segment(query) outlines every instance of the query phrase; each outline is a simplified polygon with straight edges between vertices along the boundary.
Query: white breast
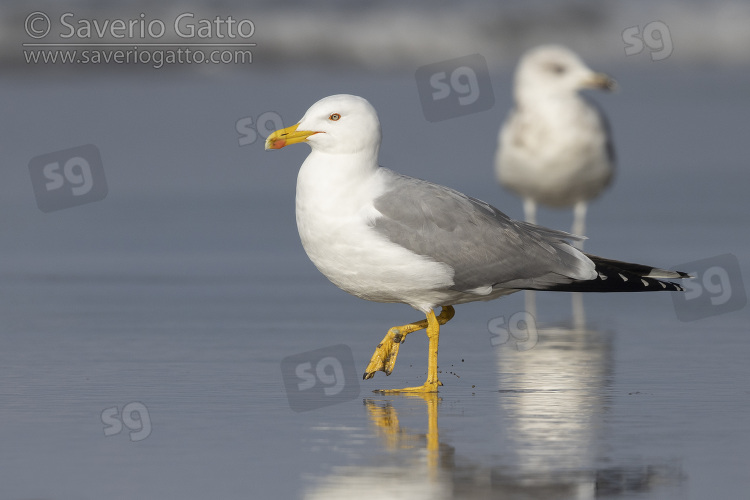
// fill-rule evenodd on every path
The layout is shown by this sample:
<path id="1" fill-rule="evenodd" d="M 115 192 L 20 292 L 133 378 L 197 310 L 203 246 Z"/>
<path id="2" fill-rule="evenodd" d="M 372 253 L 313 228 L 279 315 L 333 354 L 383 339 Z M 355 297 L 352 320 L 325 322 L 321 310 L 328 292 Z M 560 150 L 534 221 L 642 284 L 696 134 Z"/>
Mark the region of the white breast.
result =
<path id="1" fill-rule="evenodd" d="M 608 155 L 606 130 L 597 111 L 581 98 L 558 100 L 550 100 L 522 108 L 501 131 L 497 162 L 499 179 L 504 185 L 520 194 L 552 206 L 568 206 L 580 200 L 587 200 L 597 195 L 608 183 L 612 174 L 612 167 Z"/>
<path id="2" fill-rule="evenodd" d="M 313 152 L 302 165 L 298 177 L 296 199 L 296 218 L 302 244 L 312 262 L 329 280 L 348 293 L 370 300 L 382 302 L 404 302 L 422 311 L 437 305 L 443 290 L 453 284 L 451 268 L 445 264 L 432 261 L 394 244 L 372 229 L 372 221 L 381 215 L 373 206 L 373 200 L 387 188 L 382 170 L 376 168 L 358 167 L 350 155 L 329 155 Z"/>

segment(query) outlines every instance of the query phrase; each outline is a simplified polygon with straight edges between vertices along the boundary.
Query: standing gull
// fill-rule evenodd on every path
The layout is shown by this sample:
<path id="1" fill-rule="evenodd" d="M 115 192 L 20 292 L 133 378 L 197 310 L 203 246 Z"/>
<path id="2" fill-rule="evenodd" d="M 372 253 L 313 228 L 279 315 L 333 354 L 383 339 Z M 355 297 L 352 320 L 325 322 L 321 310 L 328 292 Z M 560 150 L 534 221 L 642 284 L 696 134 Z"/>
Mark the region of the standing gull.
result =
<path id="1" fill-rule="evenodd" d="M 573 234 L 583 236 L 585 232 L 585 219 L 588 201 L 598 196 L 611 183 L 614 167 L 614 152 L 607 120 L 597 107 L 578 93 L 581 89 L 591 88 L 611 90 L 616 84 L 608 75 L 592 72 L 577 55 L 565 47 L 554 45 L 544 45 L 531 50 L 523 56 L 516 72 L 514 88 L 515 105 L 499 133 L 499 145 L 495 160 L 496 172 L 500 183 L 523 198 L 526 222 L 536 223 L 536 203 L 558 208 L 574 207 Z M 582 249 L 582 240 L 576 243 Z"/>
<path id="2" fill-rule="evenodd" d="M 429 339 L 428 376 L 424 385 L 387 392 L 436 392 L 439 385 L 437 366 L 439 328 L 453 317 L 455 304 L 496 298 L 524 289 L 566 291 L 643 291 L 682 290 L 680 286 L 658 278 L 684 278 L 687 274 L 585 255 L 565 241 L 577 239 L 569 234 L 513 220 L 492 206 L 451 189 L 422 180 L 404 176 L 378 165 L 381 132 L 376 110 L 363 98 L 350 95 L 333 95 L 314 103 L 297 124 L 270 134 L 265 149 L 279 149 L 294 143 L 307 142 L 312 150 L 299 170 L 296 195 L 296 219 L 302 245 L 315 266 L 335 285 L 353 295 L 372 301 L 405 303 L 425 314 L 425 320 L 391 328 L 375 351 L 362 378 L 369 379 L 378 371 L 392 373 L 400 345 L 408 334 L 425 328 Z M 433 310 L 442 307 L 439 316 Z"/>

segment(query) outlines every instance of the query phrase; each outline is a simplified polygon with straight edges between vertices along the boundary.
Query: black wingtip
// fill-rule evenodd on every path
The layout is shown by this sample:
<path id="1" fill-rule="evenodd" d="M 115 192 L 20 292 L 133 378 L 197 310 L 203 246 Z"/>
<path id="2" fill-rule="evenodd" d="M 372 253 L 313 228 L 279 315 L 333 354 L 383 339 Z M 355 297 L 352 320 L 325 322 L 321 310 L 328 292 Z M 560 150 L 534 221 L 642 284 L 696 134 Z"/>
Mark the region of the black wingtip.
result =
<path id="1" fill-rule="evenodd" d="M 636 292 L 659 291 L 685 291 L 682 286 L 671 281 L 664 281 L 664 279 L 675 279 L 692 278 L 689 274 L 679 271 L 669 271 L 649 266 L 607 259 L 587 254 L 596 266 L 597 277 L 592 280 L 575 281 L 570 283 L 556 285 L 546 290 L 578 292 Z"/>

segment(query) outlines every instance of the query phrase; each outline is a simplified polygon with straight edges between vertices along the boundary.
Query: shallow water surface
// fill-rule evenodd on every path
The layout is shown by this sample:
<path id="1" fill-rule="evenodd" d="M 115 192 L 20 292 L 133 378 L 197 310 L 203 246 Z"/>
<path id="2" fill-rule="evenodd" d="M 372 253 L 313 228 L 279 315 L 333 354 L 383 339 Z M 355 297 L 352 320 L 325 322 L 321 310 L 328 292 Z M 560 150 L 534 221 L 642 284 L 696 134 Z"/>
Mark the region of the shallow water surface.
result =
<path id="1" fill-rule="evenodd" d="M 384 129 L 383 164 L 406 173 L 448 184 L 520 216 L 520 202 L 495 187 L 490 166 L 497 129 L 507 106 L 508 73 L 495 75 L 497 102 L 492 111 L 432 124 L 424 120 L 410 75 L 374 77 L 342 73 L 346 86 L 324 74 L 297 72 L 140 81 L 132 78 L 63 79 L 52 87 L 25 81 L 3 81 L 7 110 L 2 123 L 4 178 L 0 227 L 0 492 L 8 499 L 251 498 L 523 498 L 742 498 L 750 488 L 750 376 L 747 308 L 680 322 L 670 294 L 586 295 L 584 328 L 573 329 L 569 294 L 539 294 L 536 339 L 499 335 L 525 309 L 521 293 L 499 301 L 458 306 L 456 317 L 442 329 L 440 349 L 441 392 L 424 397 L 375 394 L 372 390 L 420 384 L 425 377 L 427 342 L 422 332 L 407 337 L 392 375 L 359 380 L 373 350 L 389 327 L 422 318 L 407 306 L 366 303 L 334 288 L 308 261 L 297 239 L 293 210 L 294 178 L 305 147 L 266 154 L 259 143 L 240 147 L 234 124 L 243 117 L 274 109 L 291 125 L 316 98 L 342 90 L 368 96 L 380 111 Z M 733 74 L 673 73 L 651 80 L 623 68 L 618 78 L 626 92 L 606 98 L 621 158 L 615 187 L 591 207 L 586 248 L 592 253 L 668 267 L 730 253 L 740 262 L 732 283 L 743 291 L 742 273 L 748 277 L 747 118 L 736 110 L 748 98 Z M 89 142 L 100 149 L 110 191 L 102 201 L 44 214 L 36 207 L 26 167 L 34 156 Z M 352 354 L 313 358 L 299 370 L 330 390 L 293 411 L 282 362 L 290 357 L 342 345 Z M 541 223 L 566 230 L 570 214 L 541 211 Z M 333 389 L 345 373 L 346 393 Z M 725 91 L 706 94 L 707 81 Z"/>

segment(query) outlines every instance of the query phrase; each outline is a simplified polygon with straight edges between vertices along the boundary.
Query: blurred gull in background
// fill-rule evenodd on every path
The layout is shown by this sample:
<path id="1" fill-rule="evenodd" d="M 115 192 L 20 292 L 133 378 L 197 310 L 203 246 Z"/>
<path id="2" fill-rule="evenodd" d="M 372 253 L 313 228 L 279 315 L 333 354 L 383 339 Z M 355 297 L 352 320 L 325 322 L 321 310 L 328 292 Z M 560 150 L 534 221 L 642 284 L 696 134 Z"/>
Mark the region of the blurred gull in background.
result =
<path id="1" fill-rule="evenodd" d="M 523 197 L 526 222 L 536 223 L 536 203 L 558 208 L 574 207 L 573 234 L 584 236 L 587 201 L 597 197 L 611 183 L 614 167 L 614 151 L 606 118 L 596 106 L 579 94 L 580 90 L 588 88 L 611 90 L 615 84 L 609 76 L 594 72 L 586 66 L 576 54 L 562 46 L 546 45 L 531 50 L 523 56 L 516 72 L 514 93 L 515 106 L 501 129 L 495 163 L 498 179 L 503 186 Z M 580 240 L 577 244 L 581 249 L 584 244 Z"/>

